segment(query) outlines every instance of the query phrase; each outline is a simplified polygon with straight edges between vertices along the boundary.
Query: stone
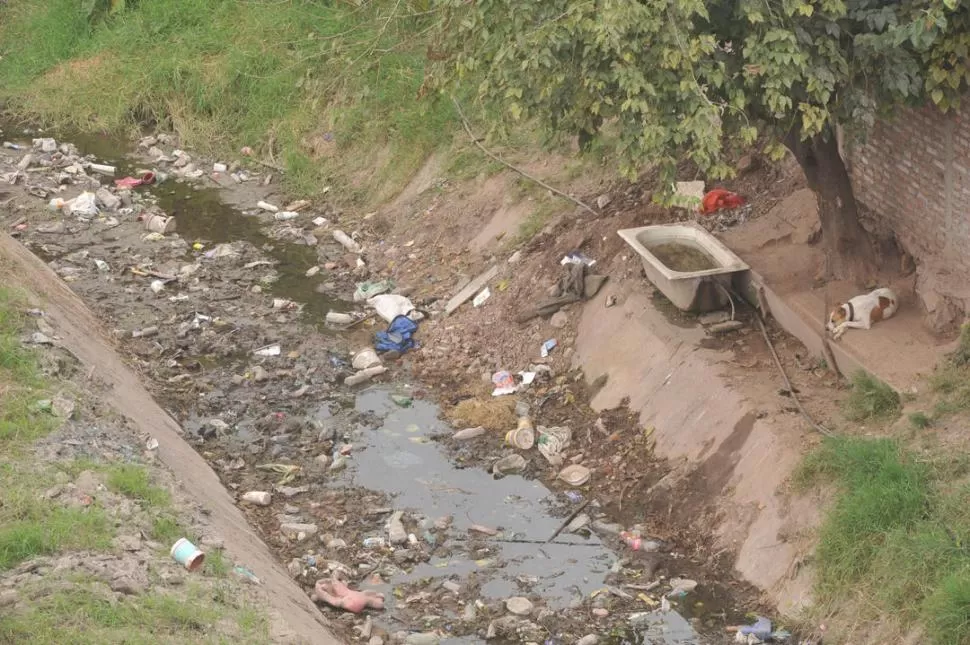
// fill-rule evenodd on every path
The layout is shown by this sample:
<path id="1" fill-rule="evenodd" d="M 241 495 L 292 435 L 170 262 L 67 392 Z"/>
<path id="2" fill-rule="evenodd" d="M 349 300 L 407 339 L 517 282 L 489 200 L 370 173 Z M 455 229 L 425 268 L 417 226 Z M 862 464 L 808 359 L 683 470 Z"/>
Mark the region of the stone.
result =
<path id="1" fill-rule="evenodd" d="M 334 550 L 345 548 L 348 546 L 345 540 L 338 538 L 334 538 L 327 541 L 325 546 L 329 549 L 336 549 Z"/>
<path id="2" fill-rule="evenodd" d="M 561 329 L 565 327 L 568 323 L 568 316 L 565 312 L 560 310 L 554 314 L 550 319 L 550 324 L 553 328 L 557 329 Z"/>
<path id="3" fill-rule="evenodd" d="M 97 200 L 105 210 L 110 211 L 116 210 L 122 205 L 122 199 L 105 188 L 101 188 L 96 191 L 95 195 Z"/>
<path id="4" fill-rule="evenodd" d="M 600 607 L 592 609 L 591 613 L 595 616 L 599 618 L 604 618 L 610 615 L 607 609 Z"/>
<path id="5" fill-rule="evenodd" d="M 299 558 L 294 558 L 289 561 L 287 565 L 287 569 L 291 577 L 295 579 L 301 575 L 303 571 L 303 565 Z"/>
<path id="6" fill-rule="evenodd" d="M 256 382 L 263 382 L 270 379 L 271 375 L 261 366 L 256 365 L 253 370 L 253 377 Z"/>
<path id="7" fill-rule="evenodd" d="M 0 607 L 6 607 L 11 605 L 15 603 L 18 599 L 19 595 L 16 589 L 7 589 L 0 592 Z"/>
<path id="8" fill-rule="evenodd" d="M 740 330 L 740 329 L 744 328 L 744 323 L 738 320 L 729 320 L 724 322 L 712 325 L 707 328 L 710 333 L 715 334 L 722 334 Z"/>
<path id="9" fill-rule="evenodd" d="M 384 639 L 379 636 L 374 635 L 370 638 L 368 642 L 368 645 L 384 645 Z"/>
<path id="10" fill-rule="evenodd" d="M 739 174 L 744 174 L 752 171 L 758 168 L 760 164 L 759 159 L 753 155 L 749 154 L 745 154 L 739 159 L 736 165 L 736 169 Z"/>
<path id="11" fill-rule="evenodd" d="M 436 632 L 428 632 L 424 633 L 410 633 L 404 640 L 405 645 L 436 645 L 440 642 L 441 638 Z"/>
<path id="12" fill-rule="evenodd" d="M 74 483 L 78 491 L 84 494 L 91 495 L 98 491 L 101 485 L 100 479 L 98 475 L 92 471 L 86 470 L 79 474 Z"/>
<path id="13" fill-rule="evenodd" d="M 609 195 L 603 194 L 597 198 L 596 203 L 597 208 L 601 210 L 603 209 L 611 203 L 611 199 Z"/>
<path id="14" fill-rule="evenodd" d="M 128 535 L 119 535 L 113 541 L 115 546 L 120 549 L 125 551 L 134 552 L 141 550 L 142 542 L 140 536 Z"/>
<path id="15" fill-rule="evenodd" d="M 614 535 L 618 535 L 623 529 L 621 525 L 607 522 L 602 520 L 594 520 L 591 524 L 591 528 L 595 531 Z"/>
<path id="16" fill-rule="evenodd" d="M 461 589 L 461 584 L 451 580 L 447 580 L 442 583 L 442 587 L 447 590 L 453 593 L 459 593 Z"/>
<path id="17" fill-rule="evenodd" d="M 390 544 L 401 544 L 407 541 L 407 532 L 403 524 L 403 511 L 397 511 L 388 519 L 387 526 Z"/>
<path id="18" fill-rule="evenodd" d="M 281 532 L 288 535 L 298 535 L 302 534 L 304 537 L 314 535 L 318 532 L 318 527 L 316 524 L 302 523 L 283 523 L 280 527 Z"/>
<path id="19" fill-rule="evenodd" d="M 315 462 L 325 467 L 329 465 L 331 461 L 331 457 L 325 453 L 321 453 L 315 457 Z"/>
<path id="20" fill-rule="evenodd" d="M 505 603 L 506 609 L 511 613 L 518 616 L 526 616 L 532 613 L 534 605 L 530 600 L 524 597 L 513 597 L 506 600 Z"/>
<path id="21" fill-rule="evenodd" d="M 583 637 L 577 641 L 576 645 L 598 645 L 599 641 L 599 637 L 594 634 L 590 634 Z"/>
<path id="22" fill-rule="evenodd" d="M 147 591 L 147 585 L 141 581 L 126 573 L 122 573 L 115 576 L 111 581 L 109 585 L 112 591 L 118 592 L 127 595 L 137 595 Z"/>

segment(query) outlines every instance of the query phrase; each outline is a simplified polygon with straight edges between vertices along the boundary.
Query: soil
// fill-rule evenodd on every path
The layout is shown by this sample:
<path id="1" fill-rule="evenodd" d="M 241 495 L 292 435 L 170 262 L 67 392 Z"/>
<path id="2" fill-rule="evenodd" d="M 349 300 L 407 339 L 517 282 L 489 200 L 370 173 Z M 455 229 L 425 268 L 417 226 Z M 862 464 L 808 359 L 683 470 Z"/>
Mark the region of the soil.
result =
<path id="1" fill-rule="evenodd" d="M 564 271 L 559 259 L 575 251 L 598 261 L 588 270 L 618 281 L 640 276 L 616 229 L 695 217 L 650 205 L 648 184 L 613 186 L 601 218 L 586 218 L 565 210 L 517 250 L 506 233 L 525 211 L 501 209 L 493 223 L 481 222 L 482 211 L 450 191 L 414 188 L 376 216 L 354 218 L 318 203 L 285 223 L 253 205 L 260 200 L 284 206 L 288 201 L 265 174 L 245 167 L 241 183 L 221 172 L 178 178 L 177 162 L 151 159 L 148 144 L 129 156 L 124 142 L 74 137 L 81 152 L 118 166 L 118 175 L 155 167 L 173 175 L 157 186 L 120 192 L 122 208 L 87 220 L 45 207 L 52 195 L 68 198 L 103 184 L 96 176 L 58 177 L 62 169 L 38 164 L 0 192 L 3 225 L 59 275 L 113 333 L 117 348 L 155 397 L 178 421 L 186 440 L 209 464 L 279 561 L 308 593 L 317 579 L 336 574 L 356 585 L 386 593 L 387 609 L 365 618 L 323 607 L 337 635 L 345 639 L 398 639 L 424 631 L 472 641 L 495 632 L 508 641 L 572 642 L 590 632 L 622 643 L 677 629 L 685 642 L 726 643 L 723 626 L 745 621 L 749 611 L 772 611 L 758 591 L 735 576 L 729 551 L 713 550 L 717 491 L 725 487 L 730 447 L 744 441 L 753 426 L 743 423 L 703 470 L 685 478 L 669 478 L 677 466 L 656 456 L 650 432 L 626 406 L 596 412 L 589 404 L 603 383 L 587 383 L 572 365 L 577 317 L 568 307 L 560 327 L 538 318 L 517 327 L 516 315 L 547 296 Z M 501 269 L 484 306 L 463 305 L 451 317 L 435 316 L 420 323 L 420 347 L 393 363 L 384 383 L 357 393 L 342 384 L 355 351 L 368 346 L 383 323 L 371 318 L 339 333 L 322 324 L 326 312 L 363 310 L 351 301 L 355 282 L 390 276 L 419 309 L 437 312 L 462 283 L 493 264 Z M 502 369 L 536 372 L 536 382 L 517 398 L 526 404 L 537 429 L 567 426 L 574 437 L 563 462 L 580 463 L 598 473 L 589 484 L 571 489 L 533 450 L 521 475 L 491 477 L 493 462 L 511 453 L 500 439 L 515 417 L 512 404 L 493 400 L 491 374 Z M 779 169 L 767 166 L 726 187 L 744 192 L 756 206 L 701 222 L 718 231 L 757 216 L 799 182 Z M 737 361 L 749 367 L 743 381 L 774 383 L 766 348 L 725 335 L 705 341 L 709 347 L 737 352 Z M 405 510 L 404 529 L 415 537 L 404 548 L 366 547 L 365 538 L 386 537 L 389 513 Z M 135 218 L 142 211 L 176 216 L 178 233 L 152 237 Z M 655 553 L 630 552 L 615 532 L 636 526 L 658 545 Z M 654 612 L 678 575 L 699 581 L 696 591 L 669 599 L 676 612 Z M 560 522 L 586 502 L 586 517 L 599 523 L 551 539 Z M 538 607 L 527 619 L 506 616 L 504 598 L 525 595 Z M 364 247 L 363 263 L 330 237 L 338 224 Z M 810 365 L 794 380 L 799 388 L 834 387 Z M 244 492 L 272 491 L 272 505 L 261 508 L 238 501 Z M 450 437 L 465 426 L 486 426 L 486 435 L 464 443 Z M 0 173 L 12 172 L 24 152 L 2 151 Z M 165 138 L 152 144 L 171 160 L 178 140 Z M 779 343 L 786 364 L 799 362 L 797 345 Z M 546 358 L 539 348 L 550 337 L 559 343 Z M 29 136 L 8 131 L 6 136 L 29 146 Z M 683 325 L 697 326 L 693 317 L 671 313 Z M 433 169 L 417 177 L 434 187 Z M 437 408 L 459 425 L 445 426 Z"/>

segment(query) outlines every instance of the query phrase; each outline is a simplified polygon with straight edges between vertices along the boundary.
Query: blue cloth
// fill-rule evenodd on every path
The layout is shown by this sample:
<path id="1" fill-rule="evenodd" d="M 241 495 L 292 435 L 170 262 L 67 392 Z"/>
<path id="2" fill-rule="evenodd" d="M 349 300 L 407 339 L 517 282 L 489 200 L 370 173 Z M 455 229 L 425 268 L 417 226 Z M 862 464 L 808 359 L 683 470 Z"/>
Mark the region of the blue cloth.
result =
<path id="1" fill-rule="evenodd" d="M 375 336 L 375 349 L 380 352 L 395 351 L 403 353 L 418 346 L 414 339 L 413 335 L 419 327 L 417 323 L 404 315 L 399 315 L 393 319 L 386 331 L 377 332 Z"/>

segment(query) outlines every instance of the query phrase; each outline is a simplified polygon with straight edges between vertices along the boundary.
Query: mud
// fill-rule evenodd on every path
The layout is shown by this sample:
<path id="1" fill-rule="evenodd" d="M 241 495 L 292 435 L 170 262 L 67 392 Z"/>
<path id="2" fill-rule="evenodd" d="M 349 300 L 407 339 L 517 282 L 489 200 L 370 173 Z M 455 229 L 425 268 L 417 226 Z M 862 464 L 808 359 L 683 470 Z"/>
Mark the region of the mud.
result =
<path id="1" fill-rule="evenodd" d="M 449 438 L 454 429 L 440 420 L 437 404 L 451 405 L 483 393 L 453 380 L 451 389 L 434 387 L 453 368 L 447 345 L 406 355 L 386 382 L 355 393 L 342 386 L 353 352 L 369 345 L 377 324 L 370 321 L 337 335 L 321 324 L 327 310 L 352 311 L 353 283 L 368 276 L 327 233 L 309 238 L 313 217 L 333 218 L 338 214 L 323 205 L 301 213 L 296 221 L 281 223 L 252 207 L 259 200 L 285 203 L 274 184 L 251 168 L 251 181 L 223 186 L 225 179 L 175 180 L 131 192 L 129 209 L 87 222 L 46 208 L 46 200 L 27 193 L 23 185 L 2 189 L 0 214 L 6 227 L 19 221 L 15 233 L 84 299 L 116 337 L 121 350 L 235 496 L 251 490 L 274 491 L 271 507 L 240 505 L 265 540 L 308 592 L 316 580 L 336 572 L 360 587 L 386 592 L 388 608 L 369 619 L 322 609 L 348 640 L 365 632 L 387 639 L 430 630 L 456 642 L 477 642 L 488 636 L 511 642 L 572 642 L 591 632 L 618 642 L 715 643 L 724 641 L 722 626 L 743 621 L 745 612 L 757 607 L 753 590 L 733 580 L 725 564 L 692 557 L 682 533 L 623 498 L 658 481 L 670 468 L 651 457 L 651 438 L 623 408 L 596 416 L 585 404 L 591 394 L 572 373 L 561 369 L 524 396 L 545 425 L 570 425 L 584 464 L 595 469 L 594 484 L 577 490 L 564 486 L 534 449 L 523 474 L 493 477 L 486 467 L 508 452 L 495 432 L 461 445 Z M 143 155 L 127 156 L 123 142 L 97 137 L 74 138 L 81 151 L 118 166 L 120 175 L 153 165 Z M 134 216 L 138 210 L 157 210 L 177 218 L 178 233 L 153 240 Z M 388 536 L 386 524 L 391 511 L 404 511 L 404 527 L 414 538 L 396 547 L 365 548 L 364 538 Z M 612 528 L 636 525 L 661 545 L 656 553 L 630 553 Z M 98 180 L 81 180 L 61 192 L 51 172 L 30 172 L 25 186 L 70 198 Z M 571 512 L 587 501 L 586 515 L 608 529 L 583 528 L 548 541 Z M 659 610 L 674 575 L 701 581 L 695 592 L 669 598 L 674 611 Z M 530 617 L 509 620 L 503 600 L 526 595 L 536 606 Z M 21 154 L 1 151 L 0 172 L 15 165 Z M 29 145 L 29 137 L 7 126 L 3 137 Z M 159 275 L 176 277 L 155 294 L 150 285 Z M 313 524 L 314 531 L 284 532 L 282 524 Z M 279 344 L 278 356 L 259 356 L 254 350 Z M 131 332 L 158 326 L 156 335 L 135 338 Z M 391 394 L 409 396 L 411 407 L 400 407 Z M 273 308 L 274 297 L 294 302 L 293 307 Z M 640 466 L 635 476 L 620 465 L 636 460 Z M 416 361 L 422 369 L 420 382 L 412 382 Z M 306 277 L 310 267 L 332 267 Z"/>

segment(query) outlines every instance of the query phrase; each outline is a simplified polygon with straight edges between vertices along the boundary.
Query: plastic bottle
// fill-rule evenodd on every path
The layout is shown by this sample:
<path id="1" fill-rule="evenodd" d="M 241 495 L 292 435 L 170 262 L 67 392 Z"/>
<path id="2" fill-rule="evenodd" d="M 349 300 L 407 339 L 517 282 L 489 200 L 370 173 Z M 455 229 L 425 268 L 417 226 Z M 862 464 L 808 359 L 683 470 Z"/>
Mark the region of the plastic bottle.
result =
<path id="1" fill-rule="evenodd" d="M 370 549 L 377 548 L 381 548 L 387 546 L 387 542 L 385 538 L 381 537 L 368 537 L 363 540 L 363 547 Z"/>

